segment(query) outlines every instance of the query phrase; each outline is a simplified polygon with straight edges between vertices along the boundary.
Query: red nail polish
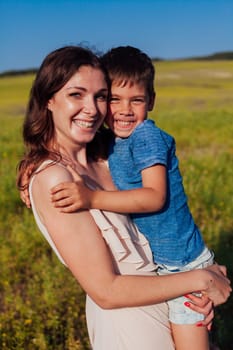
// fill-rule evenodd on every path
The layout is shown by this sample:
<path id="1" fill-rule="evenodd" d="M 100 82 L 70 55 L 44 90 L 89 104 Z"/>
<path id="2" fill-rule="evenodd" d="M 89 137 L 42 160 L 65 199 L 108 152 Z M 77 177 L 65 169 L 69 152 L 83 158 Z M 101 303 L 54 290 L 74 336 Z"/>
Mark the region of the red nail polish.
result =
<path id="1" fill-rule="evenodd" d="M 184 302 L 184 304 L 186 307 L 190 307 L 190 303 L 188 302 Z"/>
<path id="2" fill-rule="evenodd" d="M 195 325 L 198 327 L 202 327 L 204 325 L 202 324 L 204 323 L 200 322 Z"/>

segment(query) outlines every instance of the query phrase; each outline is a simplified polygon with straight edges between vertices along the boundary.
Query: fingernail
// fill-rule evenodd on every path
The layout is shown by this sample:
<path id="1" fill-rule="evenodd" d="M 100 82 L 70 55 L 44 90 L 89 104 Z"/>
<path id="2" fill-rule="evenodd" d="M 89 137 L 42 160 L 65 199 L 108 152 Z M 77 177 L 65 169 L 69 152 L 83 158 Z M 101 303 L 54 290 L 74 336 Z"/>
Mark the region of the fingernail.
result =
<path id="1" fill-rule="evenodd" d="M 202 324 L 204 323 L 200 322 L 195 325 L 198 327 L 202 327 L 204 325 Z"/>
<path id="2" fill-rule="evenodd" d="M 186 307 L 190 307 L 190 303 L 188 302 L 184 302 L 184 304 Z"/>
<path id="3" fill-rule="evenodd" d="M 185 295 L 184 296 L 184 297 L 189 298 L 189 295 L 187 294 Z"/>

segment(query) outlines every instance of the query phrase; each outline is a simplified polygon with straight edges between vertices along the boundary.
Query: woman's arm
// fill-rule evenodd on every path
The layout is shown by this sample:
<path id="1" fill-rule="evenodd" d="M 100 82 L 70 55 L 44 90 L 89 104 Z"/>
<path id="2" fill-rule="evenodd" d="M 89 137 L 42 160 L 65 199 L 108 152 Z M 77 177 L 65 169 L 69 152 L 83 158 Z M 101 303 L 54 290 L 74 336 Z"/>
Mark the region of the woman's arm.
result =
<path id="1" fill-rule="evenodd" d="M 225 302 L 230 293 L 229 280 L 220 273 L 218 275 L 216 266 L 216 272 L 204 270 L 198 270 L 167 276 L 140 276 L 118 275 L 114 272 L 112 261 L 107 247 L 93 219 L 88 211 L 81 211 L 74 213 L 62 213 L 52 205 L 50 198 L 49 189 L 62 181 L 71 181 L 71 176 L 66 169 L 59 166 L 51 166 L 39 173 L 36 177 L 33 184 L 33 196 L 37 209 L 40 214 L 41 219 L 46 226 L 57 248 L 73 275 L 79 282 L 88 295 L 98 304 L 103 308 L 114 308 L 147 305 L 161 302 L 185 294 L 196 291 L 205 291 L 206 295 L 210 293 L 216 304 Z"/>
<path id="2" fill-rule="evenodd" d="M 167 180 L 166 175 L 166 167 L 162 165 L 156 165 L 151 167 L 147 168 L 142 171 L 142 179 L 143 187 L 136 189 L 120 191 L 114 190 L 116 191 L 91 190 L 87 187 L 85 185 L 84 181 L 73 171 L 73 175 L 75 182 L 65 183 L 63 182 L 53 188 L 51 191 L 53 204 L 64 212 L 70 212 L 82 209 L 99 209 L 122 213 L 144 213 L 158 211 L 162 209 L 166 201 L 166 195 L 167 191 L 166 184 Z"/>

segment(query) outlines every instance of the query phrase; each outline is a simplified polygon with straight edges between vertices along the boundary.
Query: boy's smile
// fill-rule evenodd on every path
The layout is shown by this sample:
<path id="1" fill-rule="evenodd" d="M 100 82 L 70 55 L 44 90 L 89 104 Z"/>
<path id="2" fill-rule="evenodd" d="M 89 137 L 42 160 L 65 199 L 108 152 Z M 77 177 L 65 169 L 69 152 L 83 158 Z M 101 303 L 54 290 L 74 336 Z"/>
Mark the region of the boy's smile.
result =
<path id="1" fill-rule="evenodd" d="M 116 136 L 124 138 L 129 137 L 135 128 L 147 118 L 147 112 L 153 109 L 154 101 L 149 102 L 149 97 L 145 86 L 141 83 L 122 82 L 121 84 L 117 84 L 117 82 L 113 82 L 111 88 L 111 92 L 108 110 L 108 114 L 106 120 L 107 124 Z"/>

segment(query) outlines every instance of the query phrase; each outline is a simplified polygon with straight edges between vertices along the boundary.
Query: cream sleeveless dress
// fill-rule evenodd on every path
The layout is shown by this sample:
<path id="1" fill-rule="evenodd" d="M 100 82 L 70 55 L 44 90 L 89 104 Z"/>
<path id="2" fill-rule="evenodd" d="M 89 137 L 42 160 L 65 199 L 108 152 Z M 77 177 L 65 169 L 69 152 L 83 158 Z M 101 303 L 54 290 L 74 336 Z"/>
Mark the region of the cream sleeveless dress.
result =
<path id="1" fill-rule="evenodd" d="M 86 303 L 86 312 L 87 326 L 91 345 L 93 350 L 174 350 L 174 346 L 169 325 L 168 316 L 168 308 L 166 303 L 159 304 L 141 307 L 132 307 L 107 310 L 100 308 L 87 294 Z M 132 275 L 155 275 L 155 266 L 153 262 L 150 248 L 147 240 L 135 227 L 128 216 L 95 209 L 90 211 L 110 250 L 115 268 L 117 273 Z M 54 251 L 61 262 L 66 265 L 59 253 L 46 228 L 42 223 L 35 207 L 32 195 L 32 187 L 35 174 L 30 183 L 29 190 L 31 205 L 35 220 L 40 230 Z"/>

